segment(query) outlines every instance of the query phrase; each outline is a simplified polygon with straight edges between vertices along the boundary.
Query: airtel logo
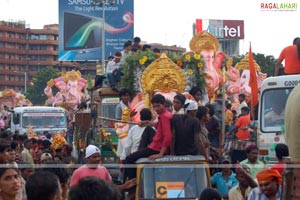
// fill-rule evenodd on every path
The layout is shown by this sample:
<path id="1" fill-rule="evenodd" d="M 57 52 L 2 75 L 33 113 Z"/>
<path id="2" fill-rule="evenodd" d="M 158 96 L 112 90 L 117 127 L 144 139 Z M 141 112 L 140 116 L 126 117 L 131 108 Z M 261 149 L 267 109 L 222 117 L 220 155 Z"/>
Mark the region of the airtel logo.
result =
<path id="1" fill-rule="evenodd" d="M 219 27 L 215 27 L 214 30 L 214 35 L 219 38 L 219 37 L 230 38 L 234 38 L 239 37 L 237 38 L 241 37 L 241 31 L 240 26 L 235 27 L 231 27 L 231 28 L 226 25 L 225 26 L 221 28 Z M 209 30 L 211 31 L 211 27 Z"/>
<path id="2" fill-rule="evenodd" d="M 239 39 L 244 39 L 244 22 L 241 20 L 209 20 L 209 24 L 207 28 L 207 31 L 214 35 L 218 38 Z"/>

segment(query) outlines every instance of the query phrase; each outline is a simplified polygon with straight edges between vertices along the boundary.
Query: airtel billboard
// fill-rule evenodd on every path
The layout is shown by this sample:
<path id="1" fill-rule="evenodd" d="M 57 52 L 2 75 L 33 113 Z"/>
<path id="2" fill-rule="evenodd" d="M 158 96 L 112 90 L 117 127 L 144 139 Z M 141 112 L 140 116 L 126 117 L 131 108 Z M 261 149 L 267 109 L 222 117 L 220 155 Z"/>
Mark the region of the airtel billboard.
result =
<path id="1" fill-rule="evenodd" d="M 224 20 L 204 19 L 196 19 L 196 33 L 200 32 L 204 30 L 208 31 L 219 39 L 244 39 L 244 21 L 242 20 Z"/>

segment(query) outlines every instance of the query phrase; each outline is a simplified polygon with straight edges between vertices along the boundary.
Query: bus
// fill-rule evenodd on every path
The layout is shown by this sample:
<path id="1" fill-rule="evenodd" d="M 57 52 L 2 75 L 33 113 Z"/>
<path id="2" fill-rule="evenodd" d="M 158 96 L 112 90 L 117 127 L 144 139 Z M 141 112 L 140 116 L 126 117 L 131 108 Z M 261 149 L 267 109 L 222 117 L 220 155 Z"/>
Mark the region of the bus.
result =
<path id="1" fill-rule="evenodd" d="M 28 127 L 32 127 L 33 130 L 37 135 L 45 132 L 46 131 L 50 133 L 61 132 L 67 132 L 67 113 L 65 109 L 58 107 L 36 106 L 30 106 L 26 107 L 15 107 L 11 113 L 11 132 L 19 131 L 20 134 L 28 133 Z"/>
<path id="2" fill-rule="evenodd" d="M 258 117 L 257 138 L 257 142 L 259 150 L 259 155 L 265 162 L 269 164 L 273 164 L 277 162 L 277 159 L 275 153 L 275 148 L 278 143 L 286 143 L 285 136 L 285 127 L 284 123 L 285 105 L 288 97 L 294 87 L 300 84 L 300 75 L 286 75 L 284 76 L 270 77 L 264 80 L 260 90 L 259 100 Z"/>

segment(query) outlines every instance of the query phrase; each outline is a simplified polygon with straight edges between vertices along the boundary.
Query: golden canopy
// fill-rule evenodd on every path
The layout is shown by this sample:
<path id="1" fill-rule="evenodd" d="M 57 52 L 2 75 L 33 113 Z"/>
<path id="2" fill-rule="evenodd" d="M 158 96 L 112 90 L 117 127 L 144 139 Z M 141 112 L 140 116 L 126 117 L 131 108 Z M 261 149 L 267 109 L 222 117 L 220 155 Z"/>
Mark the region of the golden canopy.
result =
<path id="1" fill-rule="evenodd" d="M 160 58 L 152 62 L 143 72 L 141 79 L 141 84 L 143 91 L 154 91 L 154 92 L 158 91 L 167 93 L 172 91 L 183 92 L 186 86 L 186 82 L 187 82 L 185 74 L 183 70 L 179 67 L 170 59 L 165 55 L 167 54 L 162 54 Z"/>
<path id="2" fill-rule="evenodd" d="M 218 51 L 219 47 L 219 43 L 216 37 L 208 32 L 206 31 L 201 31 L 203 32 L 198 33 L 195 35 L 193 37 L 190 41 L 189 45 L 191 50 L 192 50 L 196 52 L 200 52 L 203 50 L 213 50 L 214 52 Z"/>
<path id="3" fill-rule="evenodd" d="M 244 58 L 238 63 L 235 66 L 236 69 L 241 70 L 247 69 L 248 70 L 250 69 L 249 60 L 249 54 L 246 54 Z M 255 70 L 261 72 L 261 68 L 260 67 L 256 62 L 254 59 L 254 62 Z"/>

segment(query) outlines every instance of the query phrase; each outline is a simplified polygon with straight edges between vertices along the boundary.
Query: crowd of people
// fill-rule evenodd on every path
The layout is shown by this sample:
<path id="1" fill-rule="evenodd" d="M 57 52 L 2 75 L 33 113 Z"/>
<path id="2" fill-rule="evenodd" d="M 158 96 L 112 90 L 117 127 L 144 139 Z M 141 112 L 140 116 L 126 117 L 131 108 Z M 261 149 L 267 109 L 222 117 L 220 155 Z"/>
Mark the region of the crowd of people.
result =
<path id="1" fill-rule="evenodd" d="M 222 199 L 236 199 L 239 194 L 243 199 L 252 198 L 256 195 L 267 197 L 279 195 L 281 191 L 281 174 L 283 169 L 282 158 L 288 155 L 288 147 L 283 144 L 278 144 L 275 149 L 279 163 L 269 170 L 264 163 L 258 159 L 258 147 L 252 143 L 245 149 L 246 159 L 232 162 L 232 158 L 223 152 L 225 140 L 221 131 L 220 106 L 222 95 L 218 95 L 215 102 L 203 105 L 202 98 L 204 92 L 200 88 L 192 87 L 190 93 L 192 99 L 186 98 L 185 94 L 177 93 L 172 102 L 168 102 L 162 94 L 155 94 L 151 99 L 153 111 L 148 108 L 144 108 L 140 112 L 140 123 L 128 127 L 128 134 L 121 133 L 123 141 L 119 139 L 118 153 L 124 168 L 119 170 L 123 176 L 123 181 L 121 185 L 112 184 L 112 178 L 108 170 L 103 166 L 99 165 L 101 161 L 101 150 L 92 144 L 85 148 L 85 165 L 76 166 L 77 161 L 72 152 L 72 145 L 66 144 L 53 149 L 52 142 L 52 135 L 45 132 L 44 136 L 37 138 L 28 138 L 27 134 L 21 135 L 7 131 L 3 131 L 0 136 L 0 163 L 4 167 L 3 176 L 9 176 L 10 184 L 8 193 L 4 191 L 6 187 L 1 187 L 1 173 L 0 177 L 0 195 L 11 195 L 12 199 L 34 199 L 38 196 L 55 197 L 59 199 L 86 199 L 90 194 L 84 188 L 93 183 L 103 189 L 90 188 L 96 196 L 105 191 L 105 195 L 112 195 L 107 199 L 122 199 L 125 191 L 133 198 L 136 172 L 134 168 L 127 168 L 125 164 L 134 164 L 140 158 L 147 157 L 152 160 L 168 155 L 202 155 L 209 163 L 220 164 L 220 169 L 211 170 L 211 181 L 212 185 L 220 195 Z M 249 139 L 249 132 L 245 132 L 252 122 L 249 115 L 249 108 L 245 106 L 236 108 L 240 116 L 234 116 L 234 114 L 228 114 L 228 110 L 232 112 L 228 98 L 227 100 L 226 121 L 228 133 L 235 135 L 239 140 Z M 116 109 L 116 119 L 123 119 L 124 110 L 129 110 L 129 119 L 138 113 L 134 110 L 130 112 L 130 101 L 131 91 L 123 87 L 119 92 L 120 102 Z M 245 100 L 245 96 L 240 93 L 239 98 L 241 105 Z M 36 191 L 35 187 L 46 187 Z"/>
<path id="2" fill-rule="evenodd" d="M 160 94 L 154 94 L 151 99 L 152 110 L 146 107 L 139 112 L 140 122 L 134 125 L 130 125 L 127 130 L 118 133 L 119 138 L 117 152 L 122 164 L 120 171 L 122 183 L 118 185 L 114 184 L 108 169 L 101 165 L 101 151 L 97 146 L 90 144 L 85 149 L 85 164 L 78 166 L 77 158 L 72 155 L 73 147 L 67 143 L 56 148 L 52 146 L 52 134 L 44 133 L 43 137 L 35 138 L 29 138 L 26 134 L 22 135 L 4 130 L 9 114 L 6 109 L 1 110 L 0 123 L 1 132 L 0 137 L 0 199 L 7 200 L 67 199 L 74 200 L 100 199 L 115 200 L 124 199 L 126 191 L 128 199 L 134 199 L 134 189 L 136 182 L 136 173 L 135 168 L 126 168 L 127 164 L 134 164 L 140 158 L 147 158 L 153 161 L 166 155 L 202 155 L 207 162 L 213 164 L 219 164 L 219 168 L 212 168 L 211 175 L 212 188 L 204 188 L 198 199 L 203 200 L 217 200 L 221 199 L 228 200 L 255 200 L 280 199 L 282 191 L 283 158 L 289 155 L 288 147 L 284 144 L 277 144 L 275 151 L 279 162 L 270 168 L 264 162 L 259 160 L 258 155 L 259 150 L 257 146 L 251 143 L 244 149 L 245 159 L 236 159 L 223 150 L 228 138 L 239 140 L 249 140 L 254 139 L 250 129 L 256 126 L 249 113 L 250 110 L 246 101 L 246 96 L 242 93 L 238 95 L 238 106 L 233 106 L 233 99 L 225 99 L 225 109 L 223 105 L 224 98 L 222 94 L 217 94 L 215 100 L 209 102 L 204 90 L 195 86 L 189 90 L 189 95 L 177 93 L 172 102 Z M 131 91 L 125 88 L 119 89 L 118 84 L 122 75 L 122 63 L 127 54 L 131 51 L 147 50 L 152 47 L 148 45 L 140 46 L 141 38 L 135 37 L 133 44 L 129 41 L 124 44 L 124 50 L 116 53 L 108 62 L 106 70 L 109 83 L 113 90 L 119 93 L 120 101 L 116 108 L 116 119 L 124 121 L 126 115 L 128 121 L 138 113 L 134 110 L 130 110 L 130 103 Z M 103 87 L 96 76 L 95 85 L 91 90 Z M 222 132 L 221 124 L 223 120 L 226 124 L 225 133 Z M 297 40 L 293 42 L 298 45 Z"/>

